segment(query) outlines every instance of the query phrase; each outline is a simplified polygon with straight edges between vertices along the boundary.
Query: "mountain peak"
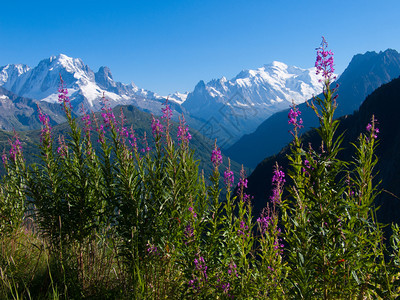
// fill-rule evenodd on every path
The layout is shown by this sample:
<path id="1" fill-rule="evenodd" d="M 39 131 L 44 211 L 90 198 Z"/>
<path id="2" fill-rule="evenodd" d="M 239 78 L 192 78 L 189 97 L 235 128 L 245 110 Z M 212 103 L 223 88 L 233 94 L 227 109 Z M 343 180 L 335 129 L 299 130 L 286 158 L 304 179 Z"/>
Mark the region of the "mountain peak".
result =
<path id="1" fill-rule="evenodd" d="M 100 67 L 97 73 L 98 74 L 105 74 L 103 75 L 111 79 L 112 81 L 113 79 L 113 77 L 110 69 L 106 66 L 101 66 L 103 67 Z"/>
<path id="2" fill-rule="evenodd" d="M 276 68 L 282 69 L 284 70 L 288 68 L 288 64 L 287 66 L 285 63 L 277 61 L 273 61 L 272 63 L 265 65 L 267 66 L 278 67 Z"/>

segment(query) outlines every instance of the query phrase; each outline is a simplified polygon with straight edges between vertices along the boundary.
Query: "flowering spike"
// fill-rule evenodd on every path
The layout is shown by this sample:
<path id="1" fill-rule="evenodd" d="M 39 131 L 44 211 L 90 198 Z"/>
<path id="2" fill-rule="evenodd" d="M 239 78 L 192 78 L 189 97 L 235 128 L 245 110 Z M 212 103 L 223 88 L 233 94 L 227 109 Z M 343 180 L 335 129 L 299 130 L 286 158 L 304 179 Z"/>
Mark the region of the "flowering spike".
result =
<path id="1" fill-rule="evenodd" d="M 224 174 L 224 182 L 227 187 L 228 191 L 230 188 L 234 183 L 234 174 L 232 170 L 231 172 L 230 164 L 230 160 L 228 157 L 228 166 L 225 171 Z"/>
<path id="2" fill-rule="evenodd" d="M 156 139 L 158 137 L 163 133 L 163 125 L 161 124 L 159 119 L 155 119 L 153 115 L 152 116 L 152 121 L 151 125 L 153 137 Z"/>
<path id="3" fill-rule="evenodd" d="M 177 135 L 178 139 L 181 143 L 181 144 L 184 148 L 188 146 L 189 141 L 192 137 L 190 133 L 189 134 L 189 129 L 187 125 L 183 114 L 182 113 L 182 117 L 179 118 L 180 122 L 180 124 L 178 127 L 178 131 Z"/>
<path id="4" fill-rule="evenodd" d="M 215 140 L 214 149 L 211 155 L 211 161 L 213 164 L 215 169 L 217 169 L 222 163 L 222 157 L 221 153 L 220 148 L 217 148 L 216 142 Z"/>
<path id="5" fill-rule="evenodd" d="M 294 132 L 292 131 L 289 132 L 295 137 L 297 137 L 298 130 L 304 127 L 302 124 L 303 124 L 303 120 L 301 118 L 297 118 L 301 115 L 301 112 L 295 104 L 294 102 L 288 114 L 288 124 L 289 124 L 293 125 L 294 129 Z"/>
<path id="6" fill-rule="evenodd" d="M 68 91 L 64 84 L 61 74 L 59 75 L 60 79 L 60 83 L 58 91 L 59 92 L 58 97 L 58 101 L 64 106 L 64 110 L 71 110 L 72 108 L 72 106 L 70 102 L 70 98 L 68 96 Z"/>
<path id="7" fill-rule="evenodd" d="M 377 122 L 378 123 L 373 114 L 371 121 L 371 123 L 368 123 L 367 127 L 366 125 L 366 130 L 370 133 L 372 138 L 376 139 L 377 138 L 377 134 L 380 133 L 379 128 L 376 127 Z"/>
<path id="8" fill-rule="evenodd" d="M 315 64 L 316 70 L 316 74 L 322 74 L 323 77 L 326 83 L 337 78 L 334 75 L 334 68 L 333 53 L 331 50 L 327 50 L 328 44 L 325 39 L 326 38 L 322 37 L 322 41 L 320 47 L 317 48 L 317 56 Z"/>
<path id="9" fill-rule="evenodd" d="M 19 155 L 22 155 L 22 149 L 18 134 L 14 131 L 13 141 L 9 139 L 9 143 L 11 147 L 10 151 L 9 149 L 10 159 L 15 161 Z M 3 161 L 4 163 L 4 158 Z"/>
<path id="10" fill-rule="evenodd" d="M 274 205 L 280 203 L 281 201 L 281 197 L 283 189 L 283 186 L 286 181 L 285 178 L 285 174 L 280 168 L 278 164 L 276 164 L 275 167 L 274 174 L 272 178 L 273 190 L 273 194 L 270 198 L 270 199 Z"/>
<path id="11" fill-rule="evenodd" d="M 43 113 L 42 112 L 39 106 L 40 105 L 37 105 L 38 109 L 39 120 L 42 125 L 41 134 L 41 143 L 47 147 L 50 148 L 51 146 L 51 128 L 50 123 L 49 116 Z"/>

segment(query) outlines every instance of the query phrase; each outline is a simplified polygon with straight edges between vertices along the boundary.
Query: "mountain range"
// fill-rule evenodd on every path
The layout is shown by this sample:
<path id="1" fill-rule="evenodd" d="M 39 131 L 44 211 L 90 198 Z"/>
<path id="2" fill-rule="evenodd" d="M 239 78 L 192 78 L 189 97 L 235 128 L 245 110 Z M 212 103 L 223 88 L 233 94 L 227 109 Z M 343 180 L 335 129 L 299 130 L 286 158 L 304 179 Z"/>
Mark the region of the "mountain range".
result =
<path id="1" fill-rule="evenodd" d="M 337 87 L 339 97 L 337 98 L 338 108 L 336 112 L 336 117 L 338 117 L 350 114 L 357 110 L 367 96 L 382 85 L 400 76 L 400 55 L 396 50 L 389 49 L 383 52 L 368 52 L 364 54 L 355 55 L 348 66 L 332 87 Z M 286 145 L 291 141 L 292 137 L 289 133 L 291 127 L 288 123 L 288 109 L 279 112 L 266 119 L 253 133 L 243 136 L 234 144 L 226 150 L 226 154 L 236 161 L 249 167 L 253 168 L 266 157 L 276 154 Z M 315 115 L 313 110 L 307 106 L 307 103 L 303 103 L 297 106 L 301 113 L 303 124 L 305 127 L 303 131 L 319 126 L 318 120 Z"/>
<path id="2" fill-rule="evenodd" d="M 267 156 L 275 154 L 290 141 L 289 127 L 287 123 L 287 109 L 292 102 L 299 106 L 306 130 L 319 125 L 311 109 L 303 102 L 321 91 L 321 83 L 316 75 L 314 68 L 303 69 L 275 61 L 257 69 L 241 71 L 238 75 L 229 80 L 225 78 L 211 80 L 208 84 L 201 80 L 190 93 L 177 93 L 168 96 L 176 121 L 183 112 L 189 125 L 208 138 L 218 140 L 218 145 L 226 150 L 227 155 L 246 166 L 254 167 Z M 97 111 L 101 110 L 103 94 L 112 107 L 119 105 L 132 105 L 144 111 L 159 115 L 161 111 L 161 107 L 166 98 L 159 95 L 154 92 L 138 88 L 135 84 L 125 84 L 114 81 L 111 71 L 108 67 L 101 67 L 95 73 L 79 59 L 60 54 L 43 60 L 34 69 L 22 64 L 0 67 L 0 103 L 1 107 L 0 120 L 0 128 L 7 130 L 22 130 L 39 128 L 40 124 L 33 119 L 38 104 L 48 113 L 53 124 L 59 124 L 65 120 L 57 104 L 58 89 L 61 75 L 68 90 L 75 114 L 79 115 L 82 109 Z M 351 113 L 358 108 L 366 96 L 381 85 L 400 75 L 400 54 L 394 50 L 389 49 L 381 53 L 371 52 L 355 55 L 346 69 L 334 85 L 339 84 L 338 116 Z"/>
<path id="3" fill-rule="evenodd" d="M 199 130 L 212 138 L 217 138 L 220 146 L 225 148 L 235 142 L 244 134 L 253 132 L 260 123 L 275 113 L 289 107 L 294 101 L 297 105 L 314 95 L 322 92 L 322 84 L 315 72 L 315 68 L 303 69 L 275 61 L 269 64 L 254 70 L 244 70 L 235 77 L 228 81 L 224 76 L 220 79 L 211 81 L 206 84 L 202 80 L 197 84 L 193 92 L 189 93 L 186 100 L 182 105 L 192 117 L 201 120 L 205 123 L 203 130 Z"/>
<path id="4" fill-rule="evenodd" d="M 231 80 L 223 78 L 205 83 L 201 80 L 191 93 L 176 93 L 163 97 L 154 92 L 138 88 L 135 84 L 125 84 L 114 81 L 111 71 L 108 67 L 100 67 L 97 72 L 92 71 L 81 59 L 72 58 L 62 54 L 43 60 L 34 68 L 21 64 L 10 64 L 0 68 L 0 86 L 20 97 L 37 100 L 41 103 L 56 103 L 61 76 L 68 91 L 75 113 L 79 114 L 82 108 L 98 112 L 102 106 L 102 97 L 107 98 L 111 106 L 122 105 L 133 105 L 144 111 L 158 115 L 161 110 L 161 105 L 168 96 L 177 121 L 180 114 L 184 113 L 189 125 L 211 139 L 217 138 L 219 146 L 224 148 L 235 142 L 245 133 L 250 133 L 263 121 L 272 114 L 288 107 L 292 101 L 298 104 L 315 94 L 320 92 L 322 88 L 313 68 L 309 69 L 303 69 L 276 62 L 264 66 L 255 70 L 244 70 Z M 22 124 L 21 129 L 26 128 L 28 124 Z M 2 129 L 10 129 L 6 125 Z M 10 108 L 7 114 L 12 114 Z"/>

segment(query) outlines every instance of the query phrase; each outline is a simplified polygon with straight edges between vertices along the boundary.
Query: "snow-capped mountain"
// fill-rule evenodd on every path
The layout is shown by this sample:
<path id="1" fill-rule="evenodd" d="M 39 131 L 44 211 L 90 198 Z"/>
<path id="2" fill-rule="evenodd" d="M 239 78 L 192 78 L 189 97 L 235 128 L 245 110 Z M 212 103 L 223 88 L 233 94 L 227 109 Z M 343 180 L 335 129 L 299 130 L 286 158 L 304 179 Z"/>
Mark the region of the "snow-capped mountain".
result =
<path id="1" fill-rule="evenodd" d="M 139 88 L 134 83 L 126 84 L 114 81 L 111 71 L 108 67 L 100 67 L 97 72 L 92 71 L 80 58 L 73 58 L 60 54 L 41 61 L 36 67 L 32 68 L 25 65 L 8 65 L 0 68 L 0 86 L 22 97 L 53 103 L 58 102 L 58 91 L 61 75 L 68 90 L 73 108 L 79 115 L 82 105 L 86 109 L 97 111 L 101 109 L 103 94 L 112 107 L 121 104 L 128 104 L 133 105 L 144 111 L 160 115 L 162 103 L 168 98 L 171 104 L 176 119 L 183 112 L 188 124 L 210 138 L 218 138 L 218 144 L 222 147 L 228 147 L 243 135 L 256 129 L 259 124 L 274 113 L 287 108 L 293 101 L 298 104 L 302 102 L 321 91 L 322 86 L 315 74 L 314 69 L 303 69 L 276 62 L 264 66 L 255 70 L 247 70 L 240 72 L 237 76 L 230 80 L 223 78 L 206 83 L 199 81 L 192 93 L 182 93 L 176 92 L 165 97 L 159 95 L 153 92 Z"/>
<path id="2" fill-rule="evenodd" d="M 201 132 L 212 138 L 217 138 L 222 147 L 229 146 L 244 134 L 254 131 L 260 123 L 273 114 L 289 107 L 293 101 L 298 104 L 303 102 L 322 91 L 322 84 L 317 76 L 314 68 L 306 69 L 291 66 L 276 61 L 255 70 L 245 70 L 229 81 L 224 76 L 220 79 L 211 81 L 206 84 L 202 80 L 197 84 L 193 92 L 188 95 L 186 100 L 182 105 L 193 117 L 203 120 L 205 124 Z"/>
<path id="3" fill-rule="evenodd" d="M 72 58 L 61 54 L 42 60 L 35 68 L 30 68 L 24 65 L 8 65 L 4 67 L 0 67 L 0 86 L 20 96 L 47 102 L 57 102 L 58 96 L 58 89 L 61 75 L 68 90 L 71 101 L 75 110 L 79 112 L 82 104 L 87 109 L 96 111 L 100 109 L 102 104 L 101 100 L 104 94 L 112 107 L 121 104 L 132 104 L 144 110 L 156 113 L 160 112 L 160 106 L 165 99 L 153 92 L 138 88 L 135 84 L 125 84 L 114 81 L 109 67 L 102 67 L 95 73 L 78 58 Z"/>
<path id="4" fill-rule="evenodd" d="M 178 92 L 177 92 L 168 95 L 163 98 L 169 98 L 167 99 L 175 102 L 179 104 L 183 104 L 183 102 L 185 102 L 188 96 L 189 92 L 182 93 Z"/>

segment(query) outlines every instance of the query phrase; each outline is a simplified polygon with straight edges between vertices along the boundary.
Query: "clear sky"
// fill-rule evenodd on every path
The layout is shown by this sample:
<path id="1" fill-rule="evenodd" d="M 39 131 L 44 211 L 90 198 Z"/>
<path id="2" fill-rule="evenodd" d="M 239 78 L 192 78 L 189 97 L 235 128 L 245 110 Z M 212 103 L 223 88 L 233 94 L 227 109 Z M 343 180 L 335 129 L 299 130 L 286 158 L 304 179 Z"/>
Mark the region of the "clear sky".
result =
<path id="1" fill-rule="evenodd" d="M 207 81 L 224 76 L 230 79 L 242 70 L 256 68 L 275 60 L 305 68 L 312 67 L 315 59 L 315 50 L 324 34 L 335 55 L 336 71 L 342 73 L 354 54 L 393 48 L 400 52 L 400 0 L 340 0 L 336 1 L 292 0 L 210 0 L 194 1 L 186 0 L 164 1 L 147 0 L 139 1 L 100 0 L 92 1 L 46 1 L 4 0 L 0 6 L 0 67 L 9 63 L 24 63 L 32 67 L 36 66 L 40 60 L 61 53 L 82 59 L 94 72 L 104 65 L 111 69 L 114 79 L 126 83 L 134 82 L 138 86 L 164 95 L 176 91 L 191 91 L 199 80 Z"/>

